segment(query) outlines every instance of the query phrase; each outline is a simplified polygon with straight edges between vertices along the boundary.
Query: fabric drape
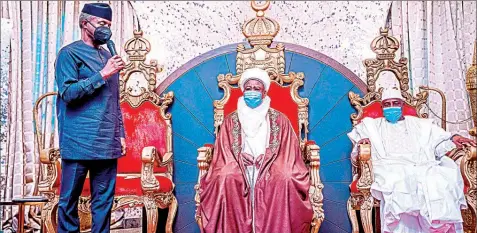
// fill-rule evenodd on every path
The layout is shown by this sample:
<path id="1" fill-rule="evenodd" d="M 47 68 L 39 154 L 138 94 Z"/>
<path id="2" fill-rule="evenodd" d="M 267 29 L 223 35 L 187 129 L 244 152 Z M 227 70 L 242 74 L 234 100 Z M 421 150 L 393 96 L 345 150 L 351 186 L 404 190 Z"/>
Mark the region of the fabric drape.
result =
<path id="1" fill-rule="evenodd" d="M 447 120 L 451 122 L 463 122 L 459 124 L 447 123 L 447 130 L 464 135 L 468 135 L 467 131 L 472 127 L 469 96 L 465 84 L 465 72 L 472 65 L 473 44 L 477 37 L 476 29 L 477 25 L 477 3 L 473 1 L 393 1 L 391 11 L 391 23 L 393 35 L 401 41 L 401 54 L 409 59 L 409 68 L 410 88 L 414 95 L 419 91 L 419 86 L 423 85 L 437 88 L 443 91 L 447 98 Z M 431 92 L 429 100 L 429 107 L 441 118 L 441 99 L 438 94 Z M 431 111 L 429 117 L 438 119 Z"/>

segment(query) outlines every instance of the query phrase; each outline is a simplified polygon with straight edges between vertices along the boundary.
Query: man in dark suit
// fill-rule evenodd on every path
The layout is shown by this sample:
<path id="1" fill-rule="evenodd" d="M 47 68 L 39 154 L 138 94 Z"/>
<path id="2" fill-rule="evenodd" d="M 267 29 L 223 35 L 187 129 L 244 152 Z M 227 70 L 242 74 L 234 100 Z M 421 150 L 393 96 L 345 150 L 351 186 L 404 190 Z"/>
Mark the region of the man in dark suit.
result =
<path id="1" fill-rule="evenodd" d="M 59 51 L 55 66 L 55 77 L 59 93 L 57 100 L 57 111 L 59 126 L 59 138 L 62 167 L 60 196 L 58 208 L 58 232 L 79 232 L 78 202 L 88 171 L 91 188 L 92 233 L 98 233 L 109 232 L 111 211 L 114 197 L 117 171 L 117 159 L 125 154 L 124 132 L 122 116 L 119 103 L 119 76 L 118 71 L 123 68 L 125 64 L 119 56 L 113 56 L 100 46 L 108 41 L 111 36 L 111 30 L 112 10 L 108 4 L 100 3 L 85 4 L 80 16 L 79 23 L 81 30 L 81 39 L 64 47 Z"/>

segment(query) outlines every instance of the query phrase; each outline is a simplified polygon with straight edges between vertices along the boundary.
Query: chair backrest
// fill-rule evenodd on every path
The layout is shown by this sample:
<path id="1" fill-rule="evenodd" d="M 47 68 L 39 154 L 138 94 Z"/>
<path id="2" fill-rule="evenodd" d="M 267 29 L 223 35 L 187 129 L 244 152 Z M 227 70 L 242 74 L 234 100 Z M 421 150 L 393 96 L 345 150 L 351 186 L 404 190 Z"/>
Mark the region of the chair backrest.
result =
<path id="1" fill-rule="evenodd" d="M 151 60 L 149 65 L 145 63 L 147 53 L 150 51 L 150 43 L 142 37 L 142 31 L 134 31 L 134 37 L 126 42 L 124 49 L 128 55 L 129 61 L 121 72 L 120 85 L 120 104 L 123 116 L 123 120 L 125 132 L 127 149 L 126 156 L 122 157 L 118 162 L 118 174 L 123 175 L 135 175 L 140 174 L 142 165 L 142 151 L 144 147 L 153 146 L 156 148 L 160 158 L 168 153 L 172 153 L 172 141 L 171 114 L 167 110 L 173 99 L 173 93 L 169 92 L 161 96 L 154 92 L 156 81 L 156 73 L 163 70 L 158 65 L 156 60 Z M 159 173 L 168 173 L 172 176 L 172 164 L 170 163 L 164 166 L 159 163 L 154 168 L 154 172 Z"/>
<path id="2" fill-rule="evenodd" d="M 394 59 L 395 53 L 399 48 L 399 41 L 394 37 L 388 35 L 388 28 L 380 29 L 380 35 L 373 40 L 371 44 L 371 48 L 377 55 L 375 59 L 365 59 L 363 63 L 366 69 L 368 92 L 363 98 L 353 92 L 349 92 L 349 98 L 357 113 L 351 114 L 351 119 L 354 125 L 358 124 L 363 118 L 367 117 L 376 118 L 383 117 L 381 102 L 382 87 L 377 90 L 376 83 L 380 76 L 384 72 L 391 72 L 399 83 L 399 87 L 404 98 L 405 102 L 403 109 L 403 115 L 407 115 L 427 118 L 428 114 L 422 111 L 427 101 L 429 94 L 428 90 L 422 89 L 415 97 L 408 93 L 409 87 L 409 83 L 407 62 L 407 58 L 401 57 L 397 63 Z"/>
<path id="3" fill-rule="evenodd" d="M 34 194 L 32 195 L 38 195 L 38 192 L 47 192 L 60 186 L 60 169 L 61 164 L 55 162 L 60 159 L 60 157 L 57 133 L 55 105 L 58 92 L 49 92 L 42 95 L 36 100 L 34 109 L 33 110 L 33 114 L 35 130 L 35 141 L 36 149 L 40 156 L 40 164 L 36 176 L 38 183 L 35 187 Z"/>
<path id="4" fill-rule="evenodd" d="M 300 144 L 303 145 L 307 141 L 308 127 L 308 109 L 309 99 L 300 97 L 298 90 L 304 83 L 304 73 L 300 72 L 299 73 L 291 72 L 285 75 L 285 51 L 283 43 L 279 43 L 272 47 L 273 38 L 275 37 L 279 30 L 278 24 L 275 20 L 265 17 L 263 12 L 269 6 L 265 4 L 264 7 L 256 5 L 253 9 L 257 12 L 257 17 L 250 20 L 245 23 L 242 30 L 250 45 L 240 44 L 237 46 L 236 69 L 237 76 L 230 73 L 218 75 L 218 86 L 223 89 L 224 93 L 222 99 L 214 101 L 214 124 L 216 134 L 225 117 L 236 110 L 239 97 L 243 95 L 242 91 L 237 85 L 244 70 L 257 67 L 267 71 L 271 80 L 271 84 L 267 94 L 271 99 L 271 107 L 283 113 L 291 122 L 295 131 L 300 139 Z"/>

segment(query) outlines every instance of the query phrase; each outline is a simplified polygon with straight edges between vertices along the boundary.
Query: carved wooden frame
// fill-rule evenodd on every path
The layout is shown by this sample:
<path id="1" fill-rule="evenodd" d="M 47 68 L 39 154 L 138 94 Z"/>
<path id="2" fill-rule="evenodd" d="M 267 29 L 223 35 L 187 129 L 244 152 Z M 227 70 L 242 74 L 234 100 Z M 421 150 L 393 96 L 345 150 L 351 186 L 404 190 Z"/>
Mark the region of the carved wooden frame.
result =
<path id="1" fill-rule="evenodd" d="M 349 92 L 349 97 L 351 105 L 356 109 L 357 113 L 352 113 L 350 117 L 354 126 L 358 124 L 363 115 L 363 110 L 368 106 L 376 102 L 381 101 L 382 88 L 376 91 L 376 82 L 381 72 L 385 71 L 389 71 L 394 73 L 399 82 L 402 94 L 405 99 L 405 103 L 416 109 L 419 118 L 427 118 L 428 114 L 423 112 L 423 108 L 426 104 L 429 94 L 429 90 L 435 91 L 439 93 L 442 99 L 442 127 L 446 129 L 445 112 L 446 107 L 444 93 L 438 89 L 427 87 L 420 87 L 420 92 L 414 97 L 408 92 L 409 84 L 407 62 L 407 58 L 400 58 L 398 62 L 394 62 L 395 52 L 399 47 L 399 41 L 395 38 L 388 35 L 388 28 L 380 29 L 380 35 L 373 40 L 371 44 L 372 50 L 377 54 L 376 59 L 367 59 L 363 61 L 367 74 L 368 92 L 363 98 L 353 92 Z M 373 168 L 371 157 L 371 146 L 368 144 L 360 144 L 358 150 L 358 157 L 356 161 L 352 160 L 352 165 L 353 181 L 357 180 L 357 193 L 352 192 L 347 204 L 348 214 L 352 224 L 352 233 L 359 233 L 359 226 L 356 211 L 360 210 L 361 220 L 365 233 L 373 233 L 372 214 L 373 208 L 379 208 L 379 201 L 373 198 L 370 191 L 371 185 L 374 181 Z M 457 149 L 450 152 L 447 156 L 459 163 L 465 184 L 469 186 L 469 190 L 465 195 L 470 209 L 462 210 L 466 232 L 475 229 L 477 188 L 476 175 L 477 166 L 476 155 L 476 148 L 471 146 L 466 146 L 462 149 Z M 376 211 L 376 217 L 377 231 L 380 231 L 379 220 L 379 212 Z"/>
<path id="2" fill-rule="evenodd" d="M 285 52 L 283 43 L 278 43 L 275 47 L 271 47 L 274 36 L 278 33 L 279 25 L 275 20 L 264 17 L 264 12 L 268 7 L 271 2 L 267 1 L 261 6 L 252 1 L 251 6 L 257 13 L 257 17 L 246 22 L 243 27 L 243 33 L 247 38 L 252 48 L 246 48 L 245 44 L 239 44 L 237 48 L 236 67 L 237 75 L 229 74 L 220 74 L 217 76 L 218 86 L 224 90 L 224 94 L 221 100 L 214 100 L 214 120 L 215 134 L 217 134 L 222 123 L 225 117 L 224 112 L 224 106 L 229 101 L 231 94 L 231 90 L 238 87 L 236 86 L 244 70 L 256 67 L 263 69 L 269 74 L 271 81 L 276 83 L 281 86 L 290 88 L 290 94 L 295 103 L 298 105 L 298 116 L 299 130 L 297 133 L 300 139 L 300 144 L 305 162 L 309 163 L 310 175 L 310 200 L 314 214 L 311 226 L 311 232 L 317 233 L 324 219 L 323 200 L 322 188 L 324 187 L 320 179 L 319 172 L 320 163 L 319 148 L 314 142 L 308 140 L 307 136 L 308 132 L 308 109 L 309 99 L 301 97 L 298 93 L 298 88 L 304 85 L 304 73 L 300 72 L 296 73 L 292 72 L 285 74 Z M 196 205 L 196 220 L 200 228 L 203 229 L 199 208 L 201 203 L 199 189 L 201 179 L 207 172 L 212 160 L 213 150 L 213 145 L 206 145 L 198 149 L 198 156 L 197 158 L 199 170 L 198 182 L 195 187 L 196 193 L 195 197 Z M 260 24 L 264 27 L 255 27 Z"/>
<path id="3" fill-rule="evenodd" d="M 157 208 L 169 208 L 168 218 L 166 224 L 166 232 L 172 232 L 172 227 L 177 209 L 177 201 L 172 191 L 164 193 L 159 192 L 159 183 L 153 171 L 155 164 L 167 167 L 167 172 L 163 175 L 172 180 L 173 170 L 172 134 L 171 115 L 167 110 L 173 100 L 174 94 L 170 91 L 161 96 L 155 93 L 156 73 L 162 71 L 155 60 L 151 60 L 151 64 L 145 64 L 146 55 L 150 50 L 150 43 L 142 37 L 142 31 L 134 31 L 134 37 L 126 42 L 124 49 L 129 56 L 129 61 L 121 72 L 120 85 L 120 102 L 126 102 L 136 108 L 145 101 L 149 101 L 158 107 L 161 115 L 167 124 L 166 153 L 160 158 L 155 147 L 144 147 L 142 153 L 142 166 L 140 174 L 118 174 L 118 176 L 136 176 L 141 178 L 141 185 L 144 195 L 135 195 L 115 196 L 112 211 L 122 208 L 140 205 L 144 205 L 146 209 L 147 227 L 147 232 L 152 233 L 156 231 L 158 213 Z M 60 152 L 58 148 L 45 148 L 41 144 L 40 122 L 38 116 L 38 110 L 41 102 L 49 96 L 58 95 L 55 91 L 43 95 L 36 101 L 34 113 L 37 140 L 40 153 L 41 169 L 40 179 L 37 188 L 38 192 L 48 198 L 49 202 L 44 205 L 41 216 L 47 232 L 56 232 L 56 212 L 59 198 L 56 194 L 56 188 L 52 185 L 59 179 L 58 175 Z M 80 196 L 78 208 L 82 232 L 90 230 L 91 225 L 90 196 Z M 133 95 L 127 88 L 127 82 L 131 74 L 136 72 L 142 73 L 148 84 L 147 89 L 143 88 L 139 95 Z"/>

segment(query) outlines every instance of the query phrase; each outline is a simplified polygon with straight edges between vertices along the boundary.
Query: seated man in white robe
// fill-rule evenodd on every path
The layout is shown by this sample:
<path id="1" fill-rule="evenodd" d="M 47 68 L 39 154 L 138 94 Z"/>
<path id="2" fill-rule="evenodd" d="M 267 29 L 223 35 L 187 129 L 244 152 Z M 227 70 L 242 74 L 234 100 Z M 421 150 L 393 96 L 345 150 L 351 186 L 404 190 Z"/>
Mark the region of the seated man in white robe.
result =
<path id="1" fill-rule="evenodd" d="M 464 186 L 458 166 L 450 159 L 444 155 L 456 146 L 460 147 L 464 144 L 476 145 L 473 140 L 457 135 L 453 135 L 434 124 L 432 120 L 402 115 L 402 108 L 405 103 L 400 91 L 396 88 L 383 90 L 382 103 L 384 118 L 365 118 L 347 135 L 355 144 L 352 154 L 352 160 L 358 156 L 358 145 L 363 144 L 370 144 L 374 176 L 374 182 L 371 187 L 371 195 L 380 201 L 381 224 L 382 232 L 416 233 L 441 232 L 463 232 L 461 210 L 467 207 L 463 192 Z"/>

